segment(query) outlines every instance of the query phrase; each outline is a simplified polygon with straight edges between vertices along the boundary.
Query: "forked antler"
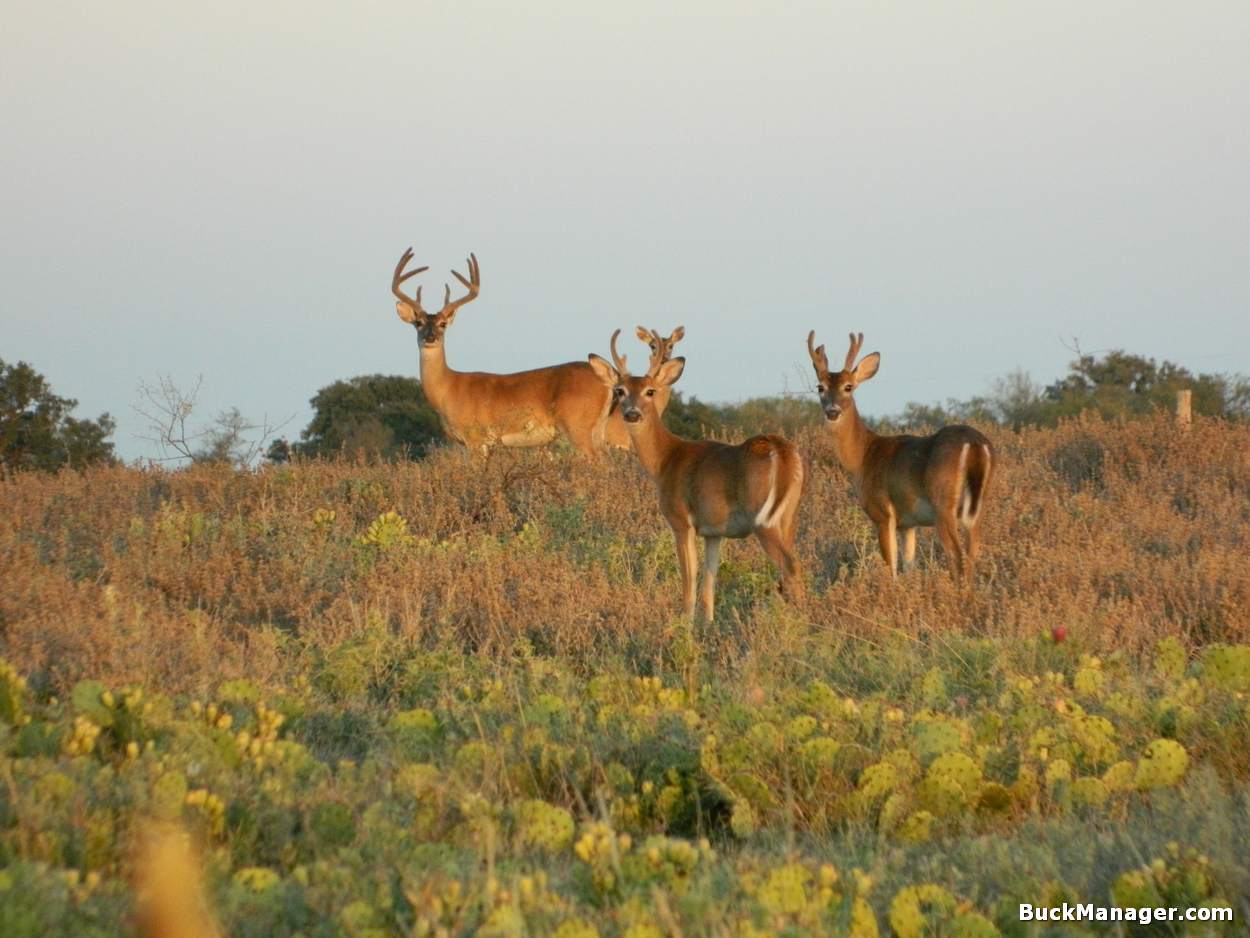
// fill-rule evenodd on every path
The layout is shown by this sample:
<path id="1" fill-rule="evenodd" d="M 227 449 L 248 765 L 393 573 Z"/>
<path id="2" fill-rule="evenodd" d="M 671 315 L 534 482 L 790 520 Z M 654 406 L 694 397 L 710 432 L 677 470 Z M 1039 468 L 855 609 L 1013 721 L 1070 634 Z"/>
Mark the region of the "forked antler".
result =
<path id="1" fill-rule="evenodd" d="M 863 345 L 863 333 L 849 333 L 850 343 L 850 347 L 845 361 L 844 370 L 849 371 L 853 370 L 856 358 Z"/>
<path id="2" fill-rule="evenodd" d="M 427 316 L 421 305 L 421 290 L 419 286 L 414 296 L 410 297 L 404 294 L 400 287 L 405 281 L 429 269 L 428 266 L 422 266 L 404 274 L 404 268 L 413 256 L 413 251 L 410 246 L 402 255 L 396 267 L 393 275 L 391 289 L 396 298 L 410 307 L 421 317 Z"/>
<path id="3" fill-rule="evenodd" d="M 621 331 L 619 328 L 613 334 L 611 340 L 610 347 L 614 365 L 619 373 L 623 376 L 628 374 L 627 362 L 626 357 L 619 354 L 617 348 L 617 340 Z"/>
<path id="4" fill-rule="evenodd" d="M 469 280 L 453 269 L 452 274 L 469 292 L 458 300 L 452 301 L 450 297 L 450 285 L 445 285 L 445 296 L 444 307 L 439 315 L 449 315 L 453 313 L 460 307 L 476 298 L 480 287 L 480 269 L 475 254 L 471 253 L 468 259 Z"/>
<path id="5" fill-rule="evenodd" d="M 410 246 L 400 258 L 393 275 L 391 289 L 396 298 L 410 307 L 421 317 L 427 317 L 428 313 L 421 307 L 421 288 L 419 285 L 413 297 L 407 295 L 399 288 L 405 281 L 428 270 L 429 266 L 423 266 L 404 273 L 404 269 L 413 257 L 413 251 Z M 445 297 L 443 307 L 439 315 L 449 315 L 478 296 L 480 285 L 480 270 L 475 254 L 471 253 L 468 260 L 469 272 L 469 280 L 453 269 L 452 275 L 468 289 L 468 294 L 454 301 L 451 300 L 450 285 L 445 285 Z"/>

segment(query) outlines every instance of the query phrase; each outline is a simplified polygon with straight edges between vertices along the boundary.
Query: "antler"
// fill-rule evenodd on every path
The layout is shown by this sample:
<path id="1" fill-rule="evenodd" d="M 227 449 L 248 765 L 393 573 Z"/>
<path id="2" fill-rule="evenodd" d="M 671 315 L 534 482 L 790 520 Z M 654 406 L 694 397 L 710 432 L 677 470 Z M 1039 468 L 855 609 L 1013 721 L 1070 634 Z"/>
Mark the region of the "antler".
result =
<path id="1" fill-rule="evenodd" d="M 396 298 L 410 307 L 421 316 L 427 315 L 421 305 L 421 288 L 418 287 L 414 297 L 410 297 L 404 294 L 400 288 L 405 281 L 429 269 L 426 265 L 404 273 L 404 268 L 413 256 L 413 251 L 410 246 L 402 255 L 395 269 L 392 280 L 391 289 Z"/>
<path id="2" fill-rule="evenodd" d="M 811 330 L 807 339 L 807 345 L 810 357 L 814 365 L 822 371 L 828 371 L 828 363 L 824 345 L 817 347 L 814 346 L 815 331 Z"/>
<path id="3" fill-rule="evenodd" d="M 619 354 L 617 348 L 617 340 L 621 331 L 619 327 L 613 334 L 610 345 L 612 358 L 617 371 L 622 375 L 628 374 L 627 363 L 626 357 Z"/>
<path id="4" fill-rule="evenodd" d="M 850 343 L 850 347 L 845 361 L 844 370 L 851 371 L 854 367 L 856 358 L 863 345 L 863 333 L 849 333 Z"/>
<path id="5" fill-rule="evenodd" d="M 469 280 L 453 269 L 452 274 L 458 281 L 468 289 L 468 294 L 453 302 L 450 295 L 450 285 L 445 285 L 445 294 L 444 307 L 439 315 L 448 315 L 454 313 L 459 307 L 477 298 L 480 286 L 480 269 L 475 254 L 471 253 L 468 259 Z"/>

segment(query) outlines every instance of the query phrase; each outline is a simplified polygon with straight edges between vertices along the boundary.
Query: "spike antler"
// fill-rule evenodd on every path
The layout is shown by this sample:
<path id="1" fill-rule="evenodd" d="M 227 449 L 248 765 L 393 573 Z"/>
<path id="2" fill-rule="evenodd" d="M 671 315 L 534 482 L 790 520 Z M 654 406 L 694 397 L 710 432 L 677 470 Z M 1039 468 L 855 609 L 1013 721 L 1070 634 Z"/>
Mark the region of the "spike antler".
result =
<path id="1" fill-rule="evenodd" d="M 807 345 L 810 357 L 814 365 L 822 371 L 828 371 L 828 363 L 824 345 L 814 346 L 815 333 L 813 329 L 809 334 L 807 340 Z"/>
<path id="2" fill-rule="evenodd" d="M 849 333 L 850 343 L 850 347 L 845 361 L 844 370 L 851 371 L 854 367 L 856 358 L 863 345 L 863 333 Z"/>
<path id="3" fill-rule="evenodd" d="M 617 340 L 621 332 L 619 328 L 613 333 L 610 345 L 612 358 L 617 371 L 622 375 L 628 374 L 627 361 L 626 357 L 619 354 L 617 348 Z"/>

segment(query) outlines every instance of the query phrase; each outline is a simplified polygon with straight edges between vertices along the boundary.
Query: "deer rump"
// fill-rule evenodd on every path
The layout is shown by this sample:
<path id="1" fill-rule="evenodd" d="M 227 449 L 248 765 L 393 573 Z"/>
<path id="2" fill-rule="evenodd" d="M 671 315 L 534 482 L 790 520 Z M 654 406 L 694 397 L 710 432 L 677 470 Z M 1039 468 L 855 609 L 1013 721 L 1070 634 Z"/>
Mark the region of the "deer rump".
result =
<path id="1" fill-rule="evenodd" d="M 907 435 L 879 438 L 867 454 L 861 499 L 869 492 L 882 492 L 898 510 L 897 523 L 899 527 L 933 526 L 943 506 L 954 505 L 959 520 L 965 524 L 972 524 L 978 516 L 992 455 L 992 446 L 984 434 L 969 426 L 953 425 L 942 428 L 933 435 L 920 437 Z M 865 500 L 864 504 L 871 516 L 884 508 Z"/>
<path id="2" fill-rule="evenodd" d="M 739 538 L 778 524 L 785 511 L 801 491 L 803 471 L 800 458 L 785 439 L 763 434 L 736 445 L 704 440 L 661 472 L 678 480 L 670 497 L 676 514 L 691 517 L 700 536 Z"/>

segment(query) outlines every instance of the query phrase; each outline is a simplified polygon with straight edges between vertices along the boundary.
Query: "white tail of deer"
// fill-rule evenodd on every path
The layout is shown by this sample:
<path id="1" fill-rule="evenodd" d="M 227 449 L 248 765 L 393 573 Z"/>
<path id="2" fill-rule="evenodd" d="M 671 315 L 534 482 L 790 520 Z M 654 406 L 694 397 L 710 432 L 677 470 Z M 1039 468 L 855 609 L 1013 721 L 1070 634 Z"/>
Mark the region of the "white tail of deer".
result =
<path id="1" fill-rule="evenodd" d="M 444 346 L 445 332 L 452 324 L 459 308 L 479 296 L 480 270 L 475 256 L 470 254 L 468 279 L 454 270 L 453 275 L 469 292 L 454 301 L 448 284 L 442 309 L 434 315 L 422 308 L 420 288 L 410 297 L 400 289 L 405 281 L 429 269 L 424 266 L 404 272 L 413 255 L 408 248 L 395 268 L 391 287 L 400 319 L 416 328 L 420 337 L 420 372 L 422 388 L 432 407 L 438 412 L 448 436 L 467 446 L 484 448 L 496 444 L 514 447 L 543 446 L 562 433 L 576 449 L 589 454 L 603 450 L 611 397 L 584 362 L 572 362 L 508 374 L 456 371 L 448 366 Z"/>
<path id="2" fill-rule="evenodd" d="M 713 620 L 716 576 L 722 539 L 756 535 L 768 556 L 779 567 L 783 594 L 798 589 L 800 572 L 794 549 L 798 509 L 804 478 L 804 466 L 795 446 L 780 436 L 756 436 L 736 446 L 716 441 L 691 441 L 675 436 L 663 426 L 656 400 L 678 380 L 684 369 L 684 357 L 658 363 L 654 358 L 645 376 L 630 376 L 625 358 L 616 352 L 617 330 L 611 341 L 613 364 L 592 353 L 589 364 L 610 392 L 623 417 L 639 460 L 657 485 L 661 510 L 674 532 L 683 585 L 684 613 L 694 615 L 698 535 L 706 540 L 702 604 L 705 620 Z"/>
<path id="3" fill-rule="evenodd" d="M 877 529 L 881 555 L 894 574 L 898 567 L 898 540 L 902 540 L 904 564 L 910 565 L 914 559 L 916 527 L 935 526 L 940 540 L 958 576 L 970 577 L 979 547 L 978 528 L 991 477 L 994 455 L 990 441 L 976 429 L 960 425 L 946 426 L 930 436 L 882 436 L 871 431 L 859 417 L 853 394 L 857 387 L 877 374 L 881 355 L 874 352 L 855 363 L 863 343 L 863 334 L 851 334 L 849 350 L 841 371 L 831 373 L 824 346 L 814 347 L 815 332 L 810 332 L 807 344 L 816 377 L 822 407 L 832 432 L 836 457 L 854 479 L 862 506 Z M 961 538 L 961 529 L 968 535 L 966 549 Z"/>

